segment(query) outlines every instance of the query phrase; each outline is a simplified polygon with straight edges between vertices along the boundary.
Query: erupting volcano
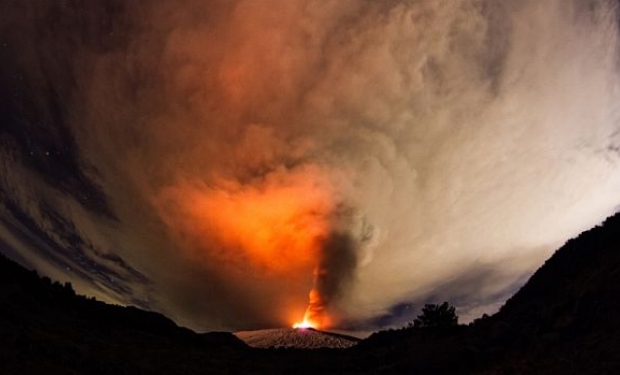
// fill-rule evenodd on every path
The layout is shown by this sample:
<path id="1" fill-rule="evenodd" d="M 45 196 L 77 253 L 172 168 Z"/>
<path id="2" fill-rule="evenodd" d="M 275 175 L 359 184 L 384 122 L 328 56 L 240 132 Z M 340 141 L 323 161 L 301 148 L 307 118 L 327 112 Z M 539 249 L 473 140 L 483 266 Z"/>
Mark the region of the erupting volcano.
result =
<path id="1" fill-rule="evenodd" d="M 188 242 L 187 249 L 194 249 L 186 255 L 206 264 L 212 264 L 215 259 L 219 267 L 225 267 L 229 277 L 246 280 L 253 279 L 258 284 L 268 281 L 289 290 L 288 295 L 278 299 L 269 307 L 284 311 L 302 311 L 301 303 L 307 303 L 303 321 L 295 326 L 319 328 L 328 327 L 331 323 L 326 313 L 329 302 L 333 300 L 336 288 L 329 286 L 334 283 L 325 280 L 333 270 L 338 268 L 339 258 L 347 259 L 346 254 L 334 256 L 334 252 L 347 252 L 347 248 L 342 246 L 335 229 L 343 219 L 334 192 L 324 171 L 315 166 L 305 166 L 294 170 L 271 172 L 265 178 L 243 184 L 218 181 L 210 185 L 195 183 L 180 182 L 162 192 L 159 199 L 164 217 L 184 217 L 183 223 L 170 223 L 169 228 L 180 228 L 174 234 L 179 240 Z M 309 301 L 301 300 L 310 288 Z"/>
<path id="2" fill-rule="evenodd" d="M 317 329 L 326 327 L 325 326 L 326 317 L 321 314 L 323 308 L 319 294 L 317 290 L 313 288 L 310 292 L 309 297 L 309 303 L 303 318 L 302 322 L 296 322 L 292 327 L 301 329 L 312 328 Z"/>
<path id="3" fill-rule="evenodd" d="M 135 305 L 170 316 L 176 323 L 199 331 L 250 330 L 292 326 L 325 329 L 356 327 L 363 331 L 406 325 L 426 302 L 452 301 L 465 322 L 495 311 L 553 251 L 566 241 L 620 208 L 620 104 L 618 0 L 318 1 L 314 0 L 144 1 L 101 0 L 43 1 L 3 1 L 0 24 L 0 243 L 11 257 L 53 279 L 70 282 L 79 293 L 120 305 Z"/>
<path id="4" fill-rule="evenodd" d="M 327 304 L 318 288 L 327 274 L 327 272 L 317 268 L 314 274 L 314 288 L 310 291 L 308 305 L 304 314 L 303 321 L 294 323 L 293 328 L 299 328 L 303 329 L 308 328 L 319 329 L 323 329 L 331 326 L 329 317 L 326 312 Z"/>
<path id="5" fill-rule="evenodd" d="M 293 324 L 293 328 L 298 329 L 303 329 L 314 328 L 314 329 L 318 328 L 314 323 L 304 318 L 304 320 Z"/>

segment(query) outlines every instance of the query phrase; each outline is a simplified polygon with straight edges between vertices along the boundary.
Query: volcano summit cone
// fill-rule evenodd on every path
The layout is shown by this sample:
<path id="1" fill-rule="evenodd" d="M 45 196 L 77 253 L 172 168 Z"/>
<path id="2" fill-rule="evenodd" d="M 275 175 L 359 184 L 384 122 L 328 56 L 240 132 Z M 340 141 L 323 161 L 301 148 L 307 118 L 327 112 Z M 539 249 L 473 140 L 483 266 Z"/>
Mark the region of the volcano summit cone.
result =
<path id="1" fill-rule="evenodd" d="M 270 347 L 283 348 L 317 349 L 322 348 L 347 348 L 355 345 L 361 340 L 355 337 L 318 330 L 311 328 L 278 328 L 274 329 L 268 329 L 248 331 L 241 331 L 234 334 L 250 346 L 258 348 L 268 348 Z"/>

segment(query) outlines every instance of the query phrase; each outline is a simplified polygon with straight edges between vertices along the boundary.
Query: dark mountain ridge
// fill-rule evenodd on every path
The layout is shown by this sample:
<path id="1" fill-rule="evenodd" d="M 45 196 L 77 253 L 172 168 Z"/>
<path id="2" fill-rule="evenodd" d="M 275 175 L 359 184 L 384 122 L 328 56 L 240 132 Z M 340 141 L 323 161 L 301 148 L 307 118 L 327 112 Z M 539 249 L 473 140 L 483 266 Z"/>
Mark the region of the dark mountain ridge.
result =
<path id="1" fill-rule="evenodd" d="M 376 352 L 379 347 L 391 355 L 392 371 L 411 371 L 424 373 L 563 374 L 620 374 L 620 213 L 608 218 L 602 225 L 591 229 L 570 240 L 542 265 L 519 291 L 507 301 L 497 314 L 480 318 L 469 325 L 441 331 L 407 329 L 379 332 L 365 340 L 356 348 Z"/>
<path id="2" fill-rule="evenodd" d="M 509 299 L 499 312 L 492 317 L 487 325 L 495 330 L 495 336 L 502 338 L 518 371 L 525 373 L 602 373 L 620 374 L 620 214 L 606 219 L 604 224 L 589 230 L 570 240 L 547 261 L 513 297 Z"/>
<path id="3" fill-rule="evenodd" d="M 620 374 L 620 213 L 598 226 L 569 241 L 550 258 L 512 298 L 493 316 L 480 318 L 469 325 L 443 329 L 406 328 L 379 332 L 349 349 L 252 349 L 229 333 L 199 334 L 177 325 L 162 315 L 133 308 L 107 305 L 75 294 L 69 284 L 61 285 L 25 269 L 4 257 L 0 260 L 0 373 L 179 374 L 214 373 L 372 373 L 469 374 L 473 373 L 496 374 Z"/>
<path id="4" fill-rule="evenodd" d="M 167 355 L 183 351 L 187 360 L 193 359 L 200 364 L 218 369 L 219 358 L 226 358 L 247 348 L 245 344 L 230 333 L 217 332 L 204 334 L 198 334 L 186 328 L 178 327 L 174 322 L 160 314 L 129 307 L 110 305 L 75 294 L 70 284 L 61 284 L 39 276 L 35 271 L 29 271 L 0 254 L 0 369 L 0 373 L 93 373 L 166 373 L 185 373 L 169 366 Z"/>

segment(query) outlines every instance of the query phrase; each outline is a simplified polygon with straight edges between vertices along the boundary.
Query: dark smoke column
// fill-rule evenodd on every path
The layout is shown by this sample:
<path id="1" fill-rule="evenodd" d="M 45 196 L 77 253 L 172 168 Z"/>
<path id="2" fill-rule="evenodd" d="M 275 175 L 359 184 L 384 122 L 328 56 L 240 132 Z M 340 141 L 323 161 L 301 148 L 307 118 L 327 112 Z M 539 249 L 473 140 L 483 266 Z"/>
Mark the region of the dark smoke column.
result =
<path id="1" fill-rule="evenodd" d="M 354 242 L 348 234 L 338 233 L 332 233 L 326 240 L 321 250 L 319 263 L 314 273 L 314 286 L 309 295 L 309 303 L 304 316 L 303 325 L 323 328 L 330 327 L 336 324 L 338 319 L 338 314 L 335 310 L 335 305 L 348 285 L 352 280 L 357 260 L 355 254 Z"/>

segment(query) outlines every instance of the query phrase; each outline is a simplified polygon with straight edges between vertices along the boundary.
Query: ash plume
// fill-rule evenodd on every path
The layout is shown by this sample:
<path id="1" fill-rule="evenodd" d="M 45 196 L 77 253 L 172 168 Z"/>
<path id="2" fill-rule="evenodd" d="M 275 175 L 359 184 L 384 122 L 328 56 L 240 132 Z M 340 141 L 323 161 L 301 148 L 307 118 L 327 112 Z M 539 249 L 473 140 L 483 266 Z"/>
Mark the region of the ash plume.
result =
<path id="1" fill-rule="evenodd" d="M 2 199 L 21 209 L 9 210 L 3 202 L 2 217 L 26 216 L 30 225 L 44 231 L 54 227 L 42 208 L 62 216 L 79 239 L 81 251 L 119 257 L 117 274 L 142 275 L 118 280 L 127 288 L 114 287 L 103 278 L 93 281 L 81 276 L 89 261 L 76 261 L 76 254 L 46 256 L 5 227 L 0 234 L 29 263 L 70 279 L 81 278 L 77 289 L 126 304 L 136 300 L 196 329 L 244 329 L 288 325 L 305 312 L 309 290 L 319 293 L 314 307 L 336 322 L 369 322 L 403 304 L 423 302 L 429 296 L 458 300 L 461 311 L 490 312 L 562 242 L 610 215 L 618 207 L 620 182 L 619 157 L 618 15 L 616 1 L 547 0 L 363 1 L 264 0 L 123 2 L 103 1 L 7 2 L 0 16 L 2 47 L 3 116 L 16 125 L 2 128 Z M 68 236 L 48 236 L 56 249 L 68 242 Z"/>

